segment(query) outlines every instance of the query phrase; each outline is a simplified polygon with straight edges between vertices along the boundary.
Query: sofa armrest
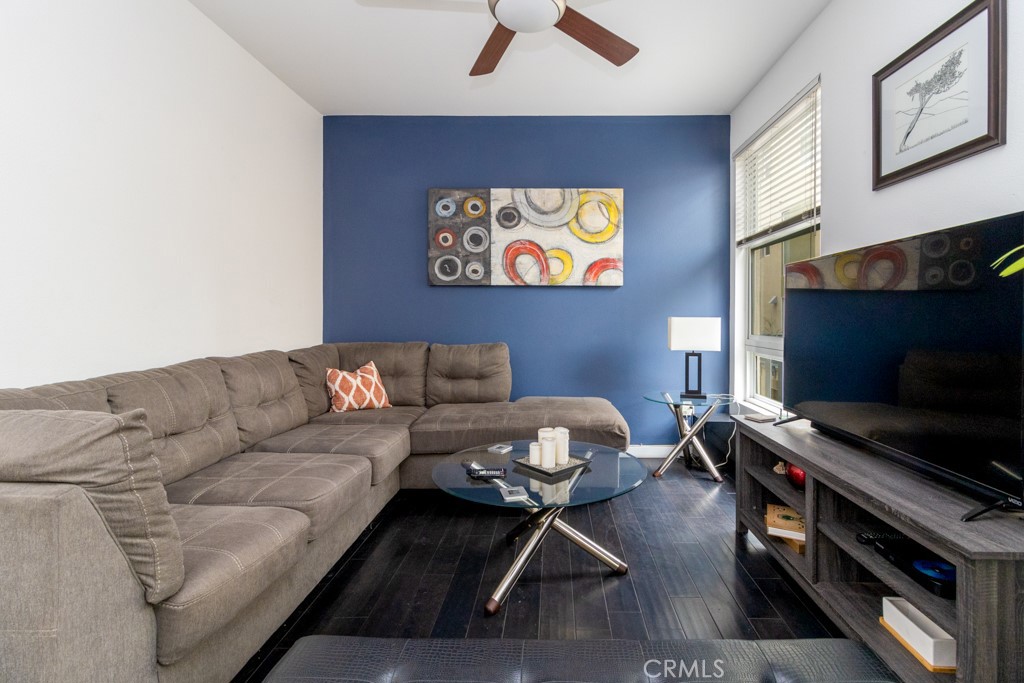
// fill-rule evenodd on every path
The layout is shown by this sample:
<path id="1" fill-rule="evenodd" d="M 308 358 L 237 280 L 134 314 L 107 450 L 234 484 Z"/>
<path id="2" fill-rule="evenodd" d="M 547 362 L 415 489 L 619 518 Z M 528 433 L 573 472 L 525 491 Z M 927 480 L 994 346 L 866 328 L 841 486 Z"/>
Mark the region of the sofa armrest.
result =
<path id="1" fill-rule="evenodd" d="M 68 484 L 26 483 L 0 483 L 0 636 L 0 680 L 39 681 L 156 680 L 156 631 L 154 610 L 146 603 L 144 588 L 92 502 L 81 487 Z"/>

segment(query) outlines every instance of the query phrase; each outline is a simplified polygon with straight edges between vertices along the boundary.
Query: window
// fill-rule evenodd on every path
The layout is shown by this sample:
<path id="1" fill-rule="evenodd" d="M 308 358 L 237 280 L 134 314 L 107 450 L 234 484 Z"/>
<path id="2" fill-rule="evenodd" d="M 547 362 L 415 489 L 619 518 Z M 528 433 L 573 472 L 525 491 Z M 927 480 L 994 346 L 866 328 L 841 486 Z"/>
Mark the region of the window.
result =
<path id="1" fill-rule="evenodd" d="M 786 265 L 819 255 L 820 249 L 820 85 L 816 80 L 734 154 L 735 192 L 735 222 L 737 246 L 736 288 L 737 322 L 744 331 L 740 353 L 744 369 L 737 381 L 737 389 L 749 401 L 773 410 L 781 408 Z"/>

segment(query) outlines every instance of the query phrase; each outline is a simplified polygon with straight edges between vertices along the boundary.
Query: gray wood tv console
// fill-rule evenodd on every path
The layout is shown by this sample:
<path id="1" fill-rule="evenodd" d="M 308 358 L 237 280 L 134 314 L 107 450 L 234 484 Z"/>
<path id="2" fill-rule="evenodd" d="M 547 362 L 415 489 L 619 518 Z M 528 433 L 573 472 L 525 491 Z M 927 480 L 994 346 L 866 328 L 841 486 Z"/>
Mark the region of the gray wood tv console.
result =
<path id="1" fill-rule="evenodd" d="M 775 426 L 738 419 L 736 470 L 738 533 L 752 532 L 824 612 L 851 638 L 865 642 L 904 680 L 915 682 L 961 681 L 972 683 L 1024 681 L 1024 521 L 1019 515 L 997 512 L 964 524 L 959 517 L 978 503 L 974 499 L 872 453 L 820 433 L 804 421 Z M 957 674 L 931 674 L 879 624 L 883 595 L 901 595 L 957 640 Z M 926 590 L 855 537 L 860 530 L 875 530 L 889 526 L 922 544 L 957 567 L 956 600 L 943 599 Z M 806 519 L 806 555 L 800 555 L 779 539 L 767 536 L 764 523 L 765 505 L 780 501 L 800 511 Z M 780 460 L 793 463 L 807 472 L 805 491 L 800 491 L 771 469 Z"/>

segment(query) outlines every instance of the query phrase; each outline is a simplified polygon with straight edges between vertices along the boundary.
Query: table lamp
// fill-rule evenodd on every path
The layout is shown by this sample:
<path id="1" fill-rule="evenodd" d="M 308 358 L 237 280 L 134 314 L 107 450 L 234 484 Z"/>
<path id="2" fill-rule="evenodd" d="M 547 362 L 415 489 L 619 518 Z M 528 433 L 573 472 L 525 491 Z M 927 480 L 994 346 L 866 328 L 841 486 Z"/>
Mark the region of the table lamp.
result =
<path id="1" fill-rule="evenodd" d="M 721 317 L 669 317 L 668 322 L 668 342 L 670 350 L 687 350 L 685 357 L 685 389 L 680 398 L 693 399 L 705 399 L 706 395 L 702 392 L 702 356 L 701 351 L 721 351 Z M 696 367 L 696 386 L 691 386 L 691 369 L 694 359 Z"/>

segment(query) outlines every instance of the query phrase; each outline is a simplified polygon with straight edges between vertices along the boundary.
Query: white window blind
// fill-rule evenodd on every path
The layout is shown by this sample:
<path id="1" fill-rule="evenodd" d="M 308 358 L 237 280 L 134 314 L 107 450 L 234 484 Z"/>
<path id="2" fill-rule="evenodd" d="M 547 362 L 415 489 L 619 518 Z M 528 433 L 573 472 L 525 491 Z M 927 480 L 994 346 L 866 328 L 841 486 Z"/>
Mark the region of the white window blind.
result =
<path id="1" fill-rule="evenodd" d="M 802 224 L 814 226 L 820 209 L 820 85 L 816 81 L 734 155 L 736 191 L 736 240 L 739 245 L 781 230 Z"/>

